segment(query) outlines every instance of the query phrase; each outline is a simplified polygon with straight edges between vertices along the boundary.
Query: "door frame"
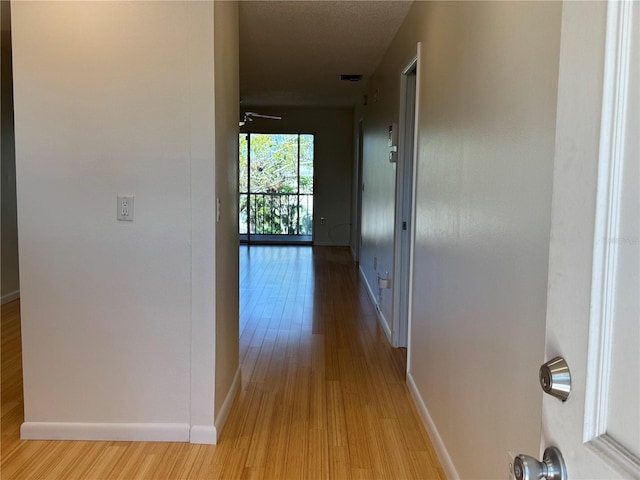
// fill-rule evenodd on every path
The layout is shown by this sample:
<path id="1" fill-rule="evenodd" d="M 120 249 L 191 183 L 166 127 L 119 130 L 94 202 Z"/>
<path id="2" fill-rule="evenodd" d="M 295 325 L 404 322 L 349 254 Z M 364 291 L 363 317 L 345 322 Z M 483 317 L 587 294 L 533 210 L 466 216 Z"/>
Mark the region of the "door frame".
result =
<path id="1" fill-rule="evenodd" d="M 355 244 L 352 246 L 353 250 L 353 256 L 356 263 L 359 264 L 362 244 L 362 237 L 361 233 L 362 227 L 362 206 L 363 184 L 363 161 L 364 157 L 363 153 L 364 143 L 364 120 L 361 116 L 357 123 L 357 140 L 356 163 L 356 173 L 355 218 Z"/>
<path id="2" fill-rule="evenodd" d="M 398 138 L 398 160 L 396 167 L 395 223 L 394 232 L 394 263 L 392 313 L 392 343 L 394 347 L 409 347 L 409 339 L 413 269 L 415 202 L 418 150 L 418 137 L 417 133 L 419 105 L 420 63 L 420 43 L 418 43 L 415 54 L 405 66 L 400 74 L 400 108 Z M 416 77 L 413 92 L 409 88 L 410 77 Z M 403 234 L 403 221 L 407 224 L 406 234 Z M 414 104 L 409 107 L 409 102 Z"/>

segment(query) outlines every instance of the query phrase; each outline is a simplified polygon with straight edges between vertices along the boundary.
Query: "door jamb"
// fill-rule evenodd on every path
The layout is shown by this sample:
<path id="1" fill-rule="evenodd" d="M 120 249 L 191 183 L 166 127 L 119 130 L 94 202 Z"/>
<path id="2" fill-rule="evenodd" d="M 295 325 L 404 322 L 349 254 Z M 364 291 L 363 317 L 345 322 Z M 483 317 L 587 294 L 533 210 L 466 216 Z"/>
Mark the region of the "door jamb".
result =
<path id="1" fill-rule="evenodd" d="M 415 203 L 418 149 L 418 122 L 420 71 L 420 52 L 421 46 L 418 42 L 415 56 L 407 63 L 400 76 L 401 83 L 398 146 L 398 162 L 396 172 L 395 222 L 394 233 L 394 260 L 392 322 L 392 343 L 394 347 L 410 347 L 410 332 L 413 276 L 414 234 Z M 409 226 L 409 234 L 408 245 L 403 246 L 402 233 L 402 214 L 404 191 L 404 167 L 407 163 L 406 157 L 411 150 L 412 170 L 411 174 L 412 190 L 407 221 Z M 407 90 L 408 76 L 415 68 L 415 89 L 412 149 L 408 145 L 407 128 Z M 404 293 L 400 291 L 403 277 L 408 278 L 407 286 L 408 292 Z M 408 248 L 409 257 L 404 266 L 402 260 L 403 248 Z M 406 318 L 402 318 L 402 302 L 408 302 L 405 306 Z M 409 367 L 409 356 L 407 356 L 407 372 Z"/>

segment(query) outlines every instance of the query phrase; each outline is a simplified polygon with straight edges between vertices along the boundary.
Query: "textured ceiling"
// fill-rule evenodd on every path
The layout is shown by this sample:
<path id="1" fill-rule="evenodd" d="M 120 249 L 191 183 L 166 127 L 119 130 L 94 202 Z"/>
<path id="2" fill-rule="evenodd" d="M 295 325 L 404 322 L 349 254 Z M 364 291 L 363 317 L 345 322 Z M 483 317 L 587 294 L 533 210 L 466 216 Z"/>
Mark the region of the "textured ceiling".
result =
<path id="1" fill-rule="evenodd" d="M 263 1 L 240 1 L 240 90 L 243 105 L 325 106 L 352 105 L 358 101 L 369 77 L 374 71 L 405 17 L 413 1 L 363 1 L 355 0 L 333 1 Z M 340 74 L 364 74 L 361 82 L 340 81 Z"/>

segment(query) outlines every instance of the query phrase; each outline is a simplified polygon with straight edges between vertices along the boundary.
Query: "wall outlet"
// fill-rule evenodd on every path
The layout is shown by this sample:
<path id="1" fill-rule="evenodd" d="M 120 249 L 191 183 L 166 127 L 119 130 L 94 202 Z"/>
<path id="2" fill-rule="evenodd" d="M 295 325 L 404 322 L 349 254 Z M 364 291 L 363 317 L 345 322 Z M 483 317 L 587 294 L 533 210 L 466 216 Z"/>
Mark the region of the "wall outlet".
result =
<path id="1" fill-rule="evenodd" d="M 133 221 L 134 207 L 134 195 L 117 195 L 117 220 L 122 221 Z"/>
<path id="2" fill-rule="evenodd" d="M 323 224 L 325 223 L 325 219 L 324 217 L 320 217 L 320 223 Z"/>

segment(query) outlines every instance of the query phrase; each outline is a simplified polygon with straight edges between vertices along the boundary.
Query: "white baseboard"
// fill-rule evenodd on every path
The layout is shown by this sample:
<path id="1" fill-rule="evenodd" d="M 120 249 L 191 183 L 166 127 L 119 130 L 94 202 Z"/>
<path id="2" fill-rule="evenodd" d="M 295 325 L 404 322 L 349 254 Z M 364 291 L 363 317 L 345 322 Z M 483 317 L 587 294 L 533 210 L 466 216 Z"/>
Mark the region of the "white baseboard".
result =
<path id="1" fill-rule="evenodd" d="M 12 301 L 20 298 L 20 290 L 16 290 L 14 291 L 1 296 L 0 299 L 0 303 L 3 305 Z"/>
<path id="2" fill-rule="evenodd" d="M 192 425 L 190 431 L 189 442 L 193 444 L 207 444 L 212 445 L 216 444 L 217 439 L 216 426 L 198 425 Z"/>
<path id="3" fill-rule="evenodd" d="M 422 398 L 412 377 L 411 372 L 407 372 L 406 377 L 408 386 L 416 408 L 427 431 L 431 440 L 439 460 L 442 466 L 447 479 L 452 480 L 460 478 L 457 472 L 442 438 L 439 433 L 433 420 Z"/>
<path id="4" fill-rule="evenodd" d="M 241 368 L 238 367 L 228 393 L 215 419 L 216 443 L 225 425 L 235 398 L 241 386 Z"/>
<path id="5" fill-rule="evenodd" d="M 189 442 L 189 424 L 155 423 L 82 423 L 60 422 L 24 422 L 21 426 L 21 440 L 84 440 L 107 441 L 138 441 L 161 442 Z"/>
<path id="6" fill-rule="evenodd" d="M 378 304 L 377 300 L 369 283 L 366 276 L 363 271 L 361 265 L 359 268 L 360 275 L 365 283 L 366 289 L 372 302 L 374 305 L 376 312 L 378 321 L 386 336 L 389 342 L 389 343 L 393 345 L 392 338 L 391 330 L 389 325 Z"/>
<path id="7" fill-rule="evenodd" d="M 233 403 L 241 384 L 241 371 L 239 367 L 234 377 L 232 384 L 213 426 L 205 425 L 197 425 L 161 423 L 157 424 L 145 423 L 82 423 L 60 422 L 23 422 L 20 431 L 22 440 L 71 440 L 94 441 L 138 441 L 161 442 L 189 442 L 195 444 L 216 444 L 220 433 L 226 422 Z"/>
<path id="8" fill-rule="evenodd" d="M 392 337 L 392 333 L 389 325 L 384 315 L 378 305 L 376 305 L 377 318 L 390 344 L 393 345 Z"/>

